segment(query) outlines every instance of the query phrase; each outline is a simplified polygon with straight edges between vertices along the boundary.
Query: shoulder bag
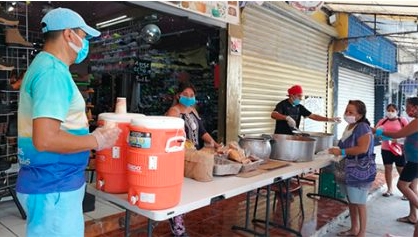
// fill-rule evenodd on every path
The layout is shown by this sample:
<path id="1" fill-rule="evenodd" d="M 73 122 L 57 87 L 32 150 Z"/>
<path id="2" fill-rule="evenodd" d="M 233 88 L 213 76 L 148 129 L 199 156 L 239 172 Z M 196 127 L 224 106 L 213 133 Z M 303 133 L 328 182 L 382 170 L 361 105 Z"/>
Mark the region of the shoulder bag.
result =
<path id="1" fill-rule="evenodd" d="M 373 182 L 375 180 L 376 172 L 375 155 L 370 148 L 366 156 L 359 157 L 358 155 L 353 158 L 345 158 L 345 183 L 349 185 L 357 185 L 365 183 Z M 352 145 L 355 146 L 355 139 L 353 135 L 352 140 Z M 371 134 L 371 142 L 374 141 Z"/>

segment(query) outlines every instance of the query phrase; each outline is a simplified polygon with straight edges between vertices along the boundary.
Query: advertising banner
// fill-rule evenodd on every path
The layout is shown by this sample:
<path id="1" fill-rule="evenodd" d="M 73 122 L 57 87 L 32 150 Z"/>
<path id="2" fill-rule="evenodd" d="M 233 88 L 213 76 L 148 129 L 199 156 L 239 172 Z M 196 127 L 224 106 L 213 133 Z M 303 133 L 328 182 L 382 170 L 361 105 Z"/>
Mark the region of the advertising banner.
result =
<path id="1" fill-rule="evenodd" d="M 235 24 L 239 24 L 240 20 L 239 16 L 240 14 L 239 4 L 238 1 L 165 1 L 163 3 L 195 13 L 201 15 L 222 21 L 228 23 Z"/>

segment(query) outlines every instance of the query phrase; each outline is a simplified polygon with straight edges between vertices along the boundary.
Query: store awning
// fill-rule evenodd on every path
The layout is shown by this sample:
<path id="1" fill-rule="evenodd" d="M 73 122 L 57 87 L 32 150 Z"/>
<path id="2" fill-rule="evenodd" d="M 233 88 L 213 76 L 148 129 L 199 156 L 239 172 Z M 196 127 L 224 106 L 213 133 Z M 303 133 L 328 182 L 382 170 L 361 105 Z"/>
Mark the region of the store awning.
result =
<path id="1" fill-rule="evenodd" d="M 386 37 L 397 45 L 398 49 L 404 51 L 405 54 L 410 55 L 410 57 L 404 61 L 397 62 L 400 64 L 417 64 L 418 52 L 418 42 L 417 38 L 418 32 L 418 1 L 325 1 L 323 7 L 328 10 L 330 14 L 337 13 L 346 13 L 354 15 L 364 23 L 373 29 L 377 36 L 381 35 Z"/>

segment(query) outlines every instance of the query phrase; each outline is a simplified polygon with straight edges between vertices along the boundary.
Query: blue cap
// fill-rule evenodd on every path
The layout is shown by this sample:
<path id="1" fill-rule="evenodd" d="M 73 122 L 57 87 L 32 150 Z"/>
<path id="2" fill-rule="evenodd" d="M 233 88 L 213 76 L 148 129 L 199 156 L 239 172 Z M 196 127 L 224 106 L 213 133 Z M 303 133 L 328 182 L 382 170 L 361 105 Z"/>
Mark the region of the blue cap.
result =
<path id="1" fill-rule="evenodd" d="M 41 22 L 42 28 L 42 32 L 45 33 L 51 31 L 62 30 L 67 29 L 80 28 L 87 34 L 88 38 L 92 37 L 96 37 L 100 35 L 100 31 L 97 30 L 87 25 L 83 19 L 79 14 L 72 10 L 67 8 L 57 8 L 50 11 L 42 18 Z"/>

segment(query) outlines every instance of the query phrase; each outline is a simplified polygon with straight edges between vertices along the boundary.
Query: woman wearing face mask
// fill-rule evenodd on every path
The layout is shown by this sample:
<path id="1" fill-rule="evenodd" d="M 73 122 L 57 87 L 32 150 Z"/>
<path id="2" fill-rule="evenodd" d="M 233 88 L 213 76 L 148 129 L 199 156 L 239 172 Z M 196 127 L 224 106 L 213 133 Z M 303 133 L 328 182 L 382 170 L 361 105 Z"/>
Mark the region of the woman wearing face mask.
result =
<path id="1" fill-rule="evenodd" d="M 316 121 L 329 122 L 339 122 L 342 120 L 338 117 L 330 118 L 325 117 L 312 113 L 308 110 L 302 105 L 300 103 L 303 98 L 303 88 L 299 85 L 295 85 L 288 89 L 288 99 L 285 99 L 278 103 L 274 109 L 271 114 L 271 118 L 276 120 L 276 124 L 274 134 L 287 134 L 292 135 L 294 130 L 298 129 L 301 121 L 301 116 L 307 117 L 311 119 Z"/>
<path id="2" fill-rule="evenodd" d="M 406 111 L 409 117 L 414 118 L 408 125 L 396 132 L 387 131 L 386 128 L 380 127 L 376 129 L 376 135 L 379 136 L 383 135 L 384 136 L 395 139 L 399 138 L 406 137 L 404 144 L 404 152 L 407 162 L 400 175 L 397 185 L 398 188 L 409 201 L 410 209 L 409 215 L 404 217 L 398 218 L 397 221 L 409 224 L 414 224 L 415 228 L 413 236 L 418 236 L 417 207 L 418 209 L 418 194 L 417 190 L 418 182 L 418 97 L 407 98 Z"/>
<path id="3" fill-rule="evenodd" d="M 337 156 L 341 155 L 345 160 L 345 179 L 341 185 L 341 191 L 346 194 L 349 204 L 349 208 L 351 223 L 351 227 L 349 230 L 338 233 L 338 236 L 352 236 L 363 237 L 366 235 L 367 215 L 366 204 L 368 192 L 375 177 L 375 156 L 373 153 L 374 149 L 373 134 L 370 127 L 370 124 L 366 117 L 366 106 L 362 101 L 356 100 L 350 100 L 345 110 L 344 119 L 348 124 L 338 144 L 338 148 L 330 148 L 329 153 Z M 349 164 L 350 164 L 357 160 L 359 162 L 368 162 L 368 167 L 371 167 L 371 179 L 363 181 L 358 181 L 350 180 L 348 177 L 354 176 L 356 171 L 348 169 Z"/>
<path id="4" fill-rule="evenodd" d="M 400 175 L 404 166 L 406 162 L 405 158 L 403 153 L 398 153 L 394 151 L 391 151 L 390 146 L 397 144 L 396 146 L 400 146 L 399 142 L 403 141 L 395 139 L 391 141 L 386 140 L 385 142 L 383 139 L 381 146 L 381 152 L 384 166 L 385 170 L 385 176 L 387 187 L 387 191 L 381 195 L 387 197 L 393 196 L 392 183 L 392 173 L 393 163 L 395 163 L 397 171 Z M 408 124 L 407 119 L 402 117 L 398 117 L 398 110 L 396 104 L 389 104 L 386 108 L 386 117 L 380 120 L 377 124 L 375 128 L 377 128 L 381 126 L 387 131 L 395 132 L 398 131 Z"/>
<path id="5" fill-rule="evenodd" d="M 204 128 L 202 119 L 199 117 L 198 113 L 194 107 L 196 101 L 195 97 L 196 91 L 194 87 L 189 81 L 179 83 L 178 92 L 175 97 L 176 103 L 168 110 L 166 114 L 167 116 L 180 117 L 185 121 L 185 126 L 186 138 L 193 142 L 196 148 L 200 149 L 205 146 L 211 146 L 217 148 L 222 146 L 216 142 Z M 187 236 L 186 231 L 183 220 L 183 215 L 180 215 L 170 219 L 170 224 L 172 232 L 175 236 Z"/>

